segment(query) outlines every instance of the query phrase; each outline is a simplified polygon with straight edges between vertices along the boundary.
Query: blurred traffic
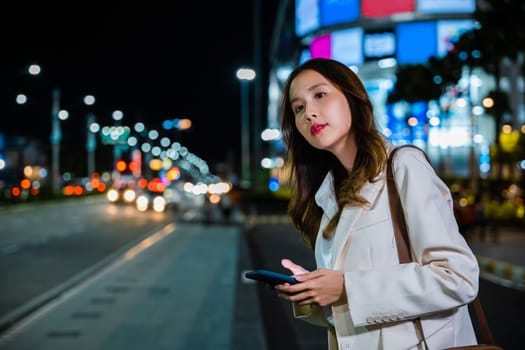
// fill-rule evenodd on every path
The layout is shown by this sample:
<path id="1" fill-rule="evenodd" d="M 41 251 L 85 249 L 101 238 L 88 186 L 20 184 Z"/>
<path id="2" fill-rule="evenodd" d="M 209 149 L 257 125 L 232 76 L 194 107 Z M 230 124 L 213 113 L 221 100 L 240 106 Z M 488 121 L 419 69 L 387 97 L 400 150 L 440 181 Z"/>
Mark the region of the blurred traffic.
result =
<path id="1" fill-rule="evenodd" d="M 195 212 L 203 211 L 206 206 L 215 206 L 223 208 L 231 206 L 230 192 L 232 188 L 231 184 L 226 182 L 220 181 L 216 183 L 208 184 L 201 182 L 194 182 L 180 179 L 178 170 L 171 168 L 172 173 L 177 175 L 173 177 L 166 176 L 161 178 L 156 176 L 150 180 L 140 177 L 116 173 L 112 181 L 108 183 L 109 189 L 106 193 L 106 197 L 109 203 L 130 205 L 134 207 L 139 211 L 144 212 L 150 210 L 156 212 L 172 211 L 190 220 Z"/>

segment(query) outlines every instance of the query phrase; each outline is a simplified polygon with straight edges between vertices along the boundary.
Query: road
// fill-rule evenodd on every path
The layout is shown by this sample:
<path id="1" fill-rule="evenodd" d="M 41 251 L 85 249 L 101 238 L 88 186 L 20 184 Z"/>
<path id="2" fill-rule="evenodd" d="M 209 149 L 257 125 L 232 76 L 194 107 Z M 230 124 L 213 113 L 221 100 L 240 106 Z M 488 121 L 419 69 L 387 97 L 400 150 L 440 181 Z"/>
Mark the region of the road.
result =
<path id="1" fill-rule="evenodd" d="M 107 202 L 104 197 L 96 196 L 83 199 L 41 204 L 29 204 L 14 207 L 0 211 L 0 283 L 2 290 L 0 301 L 0 321 L 7 317 L 16 318 L 13 312 L 24 313 L 20 308 L 24 305 L 30 308 L 45 301 L 45 295 L 55 288 L 64 289 L 76 283 L 94 270 L 104 265 L 105 259 L 154 231 L 165 224 L 174 220 L 172 212 L 159 213 L 149 212 L 140 212 L 133 207 L 122 204 L 112 204 Z"/>

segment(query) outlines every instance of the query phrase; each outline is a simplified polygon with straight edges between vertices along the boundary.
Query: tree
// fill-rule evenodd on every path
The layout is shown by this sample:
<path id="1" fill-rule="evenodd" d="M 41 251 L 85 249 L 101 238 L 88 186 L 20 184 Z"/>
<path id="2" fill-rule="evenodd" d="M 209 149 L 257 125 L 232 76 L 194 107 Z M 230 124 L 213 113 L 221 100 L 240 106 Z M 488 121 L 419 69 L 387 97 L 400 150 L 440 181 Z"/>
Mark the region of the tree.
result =
<path id="1" fill-rule="evenodd" d="M 496 83 L 496 89 L 491 92 L 494 102 L 494 107 L 490 112 L 494 117 L 495 127 L 497 138 L 495 145 L 497 152 L 496 161 L 500 163 L 501 148 L 499 133 L 505 113 L 512 112 L 505 92 L 500 88 L 501 72 L 501 66 L 504 59 L 509 59 L 516 62 L 520 56 L 525 58 L 525 27 L 523 23 L 525 16 L 525 0 L 484 0 L 478 7 L 473 16 L 476 23 L 475 28 L 462 34 L 458 40 L 453 45 L 453 49 L 441 58 L 431 57 L 427 64 L 400 66 L 396 73 L 396 82 L 392 91 L 387 98 L 387 103 L 438 100 L 440 95 L 455 87 L 461 77 L 464 66 L 470 72 L 477 67 L 494 76 Z M 501 167 L 499 167 L 498 177 L 501 178 Z M 525 69 L 522 65 L 522 74 L 525 74 Z M 446 114 L 447 110 L 440 111 Z"/>
<path id="2" fill-rule="evenodd" d="M 525 28 L 522 23 L 525 18 L 525 3 L 521 0 L 485 0 L 473 15 L 478 24 L 475 29 L 462 34 L 451 52 L 452 57 L 461 62 L 471 71 L 475 67 L 479 67 L 495 77 L 496 89 L 491 92 L 488 97 L 492 97 L 494 101 L 494 107 L 491 112 L 493 116 L 497 138 L 495 145 L 496 160 L 499 164 L 503 161 L 499 133 L 505 113 L 512 112 L 508 100 L 508 95 L 500 88 L 501 72 L 501 66 L 504 59 L 509 59 L 516 62 L 520 55 L 525 52 Z M 501 166 L 496 177 L 501 178 Z"/>
<path id="3" fill-rule="evenodd" d="M 396 74 L 396 81 L 392 92 L 389 96 L 388 102 L 392 103 L 401 101 L 405 101 L 411 103 L 419 101 L 427 101 L 440 99 L 441 91 L 439 85 L 435 84 L 433 80 L 434 76 L 431 70 L 426 65 L 420 64 L 416 64 L 414 65 L 403 65 L 398 67 Z"/>

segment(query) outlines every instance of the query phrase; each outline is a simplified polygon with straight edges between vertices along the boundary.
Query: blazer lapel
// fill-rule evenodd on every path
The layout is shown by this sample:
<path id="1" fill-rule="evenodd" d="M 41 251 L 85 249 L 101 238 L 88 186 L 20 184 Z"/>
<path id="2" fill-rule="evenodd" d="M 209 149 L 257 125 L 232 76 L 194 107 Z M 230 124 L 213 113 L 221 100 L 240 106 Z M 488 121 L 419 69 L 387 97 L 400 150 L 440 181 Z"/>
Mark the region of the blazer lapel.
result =
<path id="1" fill-rule="evenodd" d="M 333 250 L 336 254 L 333 255 L 332 266 L 336 269 L 341 269 L 349 244 L 351 244 L 351 237 L 352 230 L 359 218 L 365 210 L 370 210 L 374 205 L 382 188 L 383 188 L 385 184 L 384 177 L 380 177 L 382 178 L 373 183 L 369 183 L 365 184 L 361 191 L 361 195 L 367 200 L 369 204 L 363 207 L 348 206 L 343 209 L 340 219 L 335 232 Z"/>
<path id="2" fill-rule="evenodd" d="M 315 195 L 315 200 L 317 205 L 322 208 L 325 215 L 330 219 L 336 214 L 337 210 L 337 205 L 336 198 L 333 186 L 333 176 L 330 171 L 325 177 L 321 185 L 317 191 Z"/>

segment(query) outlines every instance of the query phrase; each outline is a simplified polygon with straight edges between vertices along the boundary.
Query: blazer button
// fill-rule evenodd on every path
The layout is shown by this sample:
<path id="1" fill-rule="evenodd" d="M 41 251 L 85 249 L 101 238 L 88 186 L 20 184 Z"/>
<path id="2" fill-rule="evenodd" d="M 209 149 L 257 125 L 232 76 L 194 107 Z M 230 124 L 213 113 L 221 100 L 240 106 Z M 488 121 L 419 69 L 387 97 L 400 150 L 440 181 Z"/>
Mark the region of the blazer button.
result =
<path id="1" fill-rule="evenodd" d="M 378 323 L 382 323 L 382 317 L 380 316 L 376 316 L 375 318 L 375 322 Z"/>
<path id="2" fill-rule="evenodd" d="M 390 315 L 390 320 L 392 321 L 396 321 L 398 318 L 399 317 L 395 314 L 391 314 L 393 315 Z"/>
<path id="3" fill-rule="evenodd" d="M 373 316 L 369 316 L 368 318 L 367 316 L 367 323 L 372 324 L 374 324 L 375 323 L 374 318 Z"/>
<path id="4" fill-rule="evenodd" d="M 389 322 L 390 321 L 390 317 L 388 315 L 384 315 L 386 316 L 383 316 L 382 320 L 385 322 Z"/>
<path id="5" fill-rule="evenodd" d="M 397 315 L 399 319 L 400 319 L 404 318 L 406 314 L 404 313 L 406 312 L 399 312 Z"/>

